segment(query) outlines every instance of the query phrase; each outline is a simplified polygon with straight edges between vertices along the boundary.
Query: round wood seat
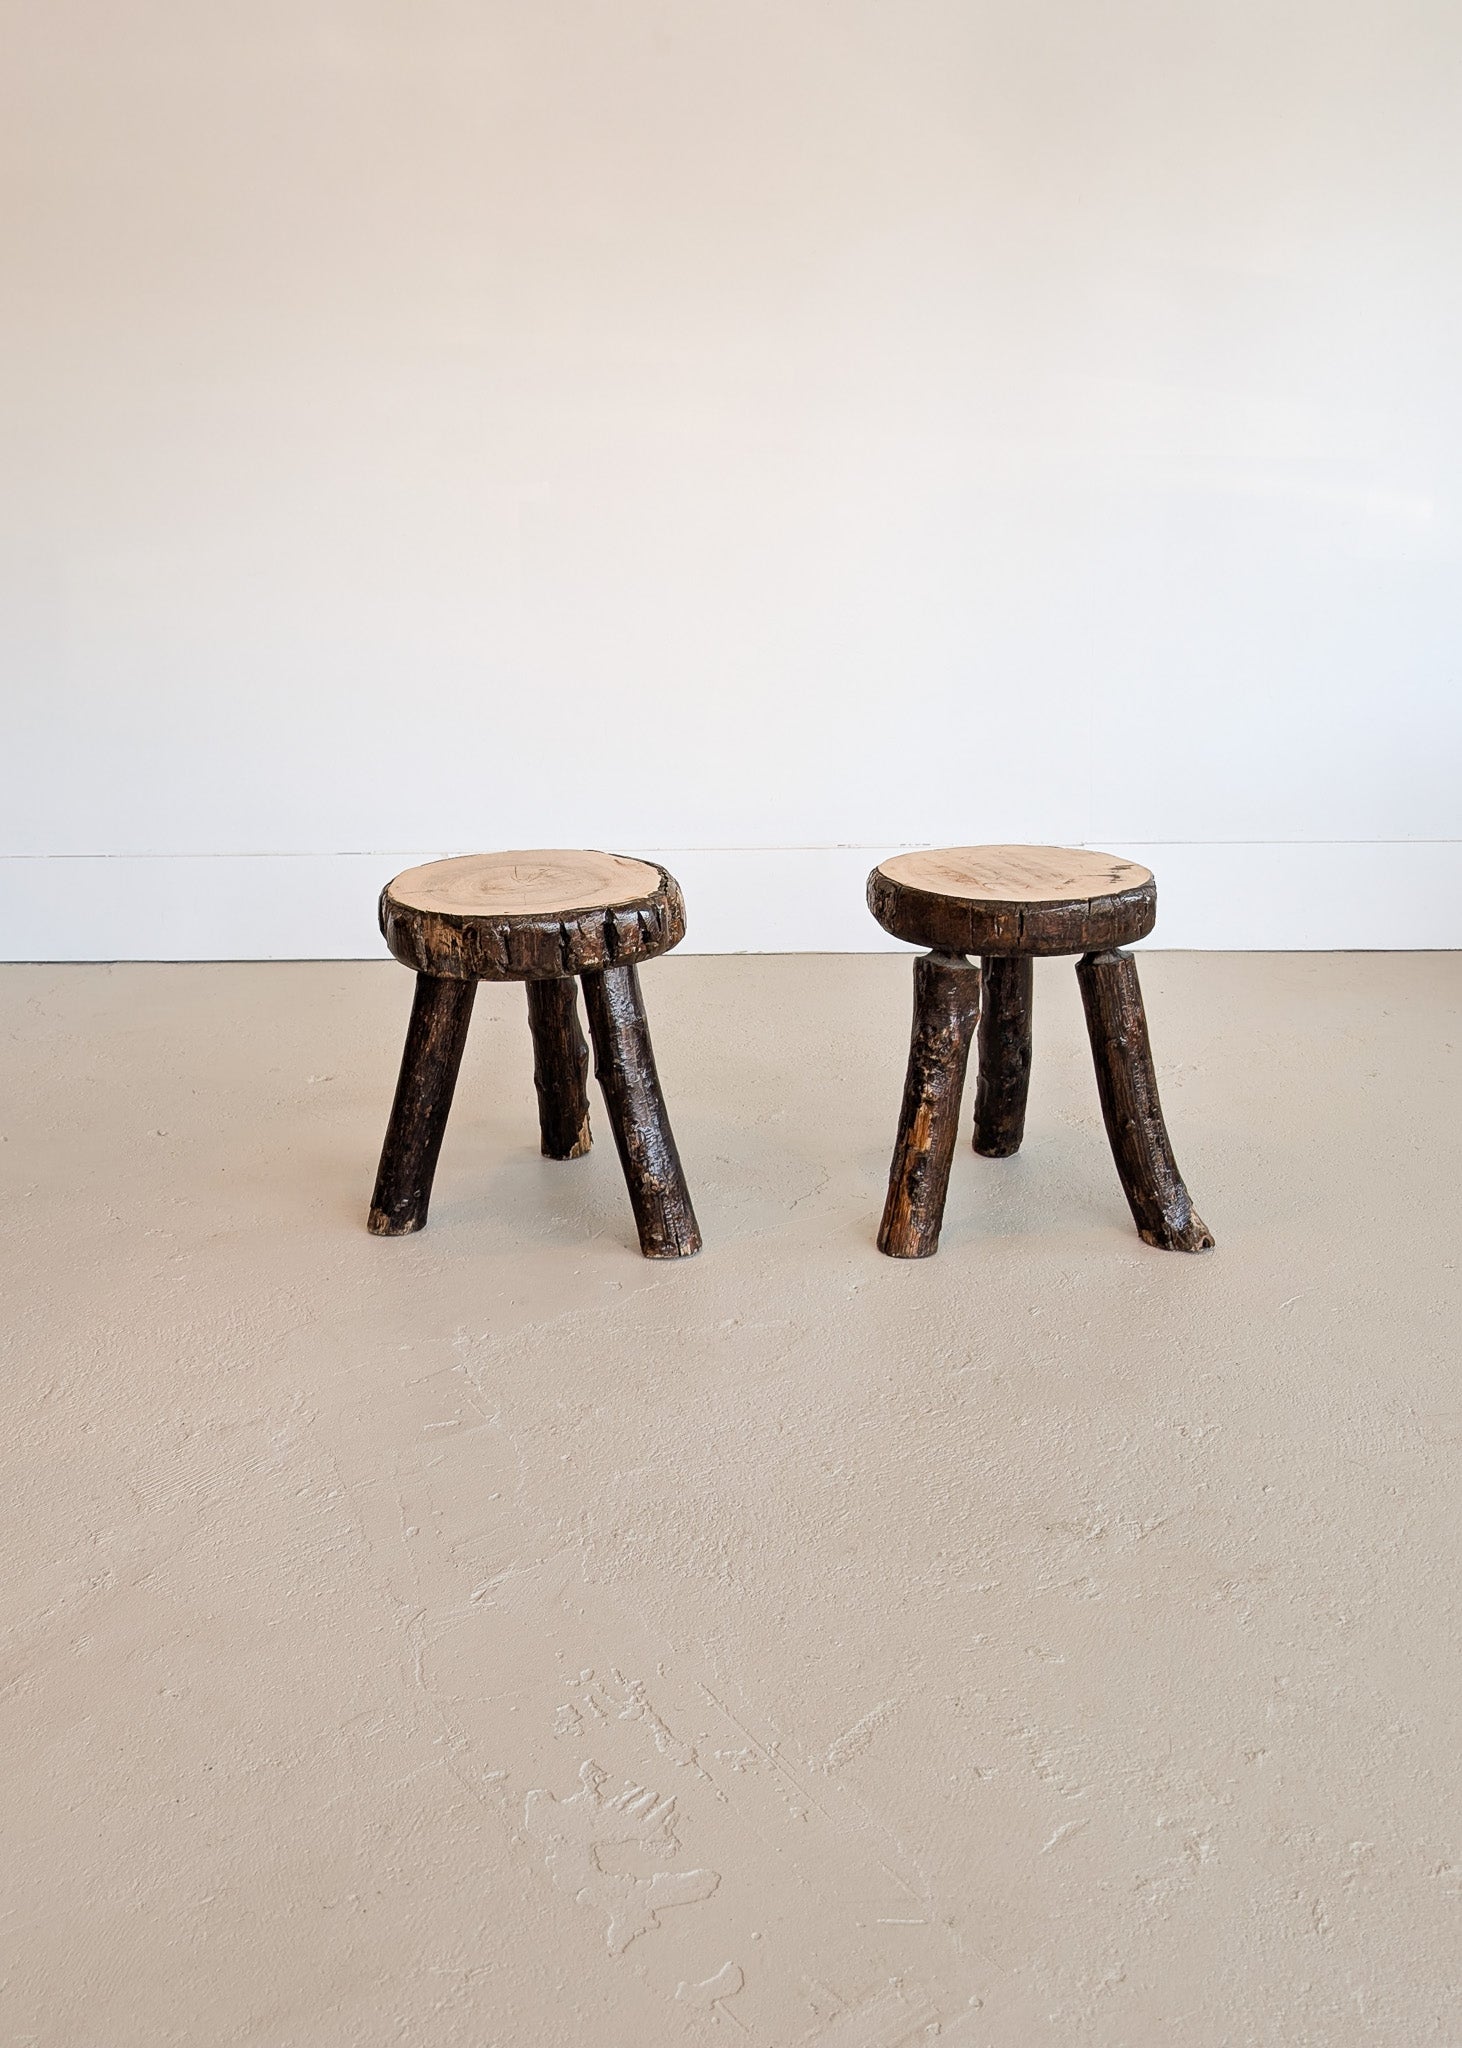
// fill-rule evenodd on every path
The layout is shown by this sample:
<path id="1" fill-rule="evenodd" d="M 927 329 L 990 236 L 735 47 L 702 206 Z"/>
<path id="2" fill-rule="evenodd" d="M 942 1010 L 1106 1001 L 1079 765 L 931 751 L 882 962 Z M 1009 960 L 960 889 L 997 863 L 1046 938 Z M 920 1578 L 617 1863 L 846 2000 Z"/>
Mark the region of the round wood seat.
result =
<path id="1" fill-rule="evenodd" d="M 1064 955 L 1129 945 L 1152 931 L 1156 916 L 1156 885 L 1151 871 L 1135 863 L 1101 852 L 1053 847 L 992 845 L 904 853 L 879 864 L 868 877 L 867 901 L 874 918 L 894 937 L 939 951 L 991 955 Z"/>
<path id="2" fill-rule="evenodd" d="M 458 980 L 546 980 L 642 962 L 672 949 L 685 934 L 685 908 L 679 885 L 663 868 L 635 858 L 589 850 L 531 850 L 469 855 L 422 865 L 400 874 L 381 891 L 380 927 L 394 958 L 418 972 Z"/>

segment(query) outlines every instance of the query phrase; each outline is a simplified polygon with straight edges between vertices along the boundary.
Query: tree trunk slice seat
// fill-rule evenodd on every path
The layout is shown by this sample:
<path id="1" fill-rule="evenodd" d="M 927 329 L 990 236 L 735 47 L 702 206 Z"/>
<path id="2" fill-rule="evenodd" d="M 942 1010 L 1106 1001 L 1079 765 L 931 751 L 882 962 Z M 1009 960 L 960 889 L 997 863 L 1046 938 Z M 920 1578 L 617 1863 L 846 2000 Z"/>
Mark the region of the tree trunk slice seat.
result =
<path id="1" fill-rule="evenodd" d="M 403 1235 L 423 1228 L 478 981 L 519 980 L 526 984 L 543 1155 L 560 1161 L 583 1156 L 590 1148 L 588 1053 L 579 1019 L 577 989 L 582 980 L 598 1077 L 629 1191 L 643 1254 L 651 1258 L 685 1257 L 700 1250 L 701 1239 L 659 1083 L 637 967 L 671 949 L 685 934 L 685 909 L 680 887 L 665 869 L 638 859 L 585 849 L 472 854 L 410 869 L 385 886 L 379 904 L 380 926 L 392 955 L 417 974 L 416 995 L 367 1227 L 377 1236 Z"/>
<path id="2" fill-rule="evenodd" d="M 972 1044 L 979 1044 L 973 1149 L 989 1158 L 1011 1157 L 1022 1143 L 1031 1060 L 1032 960 L 1035 956 L 1080 955 L 1077 968 L 1106 1130 L 1129 1206 L 1143 1241 L 1162 1249 L 1196 1252 L 1212 1249 L 1215 1240 L 1195 1211 L 1174 1159 L 1162 1114 L 1135 959 L 1122 949 L 1151 933 L 1156 917 L 1156 881 L 1148 869 L 1115 856 L 1083 849 L 1002 845 L 919 851 L 892 857 L 869 874 L 867 898 L 872 915 L 893 936 L 930 950 L 916 961 L 913 1034 L 898 1135 L 878 1244 L 889 1257 L 924 1258 L 937 1251 L 965 1074 Z"/>
<path id="3" fill-rule="evenodd" d="M 990 846 L 915 852 L 896 856 L 873 870 L 868 883 L 868 904 L 876 920 L 893 935 L 922 946 L 968 954 L 992 955 L 1067 955 L 1132 944 L 1151 933 L 1156 919 L 1156 884 L 1147 868 L 1101 853 L 1050 847 Z"/>
<path id="4" fill-rule="evenodd" d="M 666 870 L 639 859 L 591 851 L 538 851 L 471 855 L 410 869 L 387 884 L 380 898 L 380 927 L 394 957 L 417 972 L 464 980 L 529 980 L 563 978 L 651 959 L 677 945 L 685 932 L 685 907 L 679 886 Z"/>

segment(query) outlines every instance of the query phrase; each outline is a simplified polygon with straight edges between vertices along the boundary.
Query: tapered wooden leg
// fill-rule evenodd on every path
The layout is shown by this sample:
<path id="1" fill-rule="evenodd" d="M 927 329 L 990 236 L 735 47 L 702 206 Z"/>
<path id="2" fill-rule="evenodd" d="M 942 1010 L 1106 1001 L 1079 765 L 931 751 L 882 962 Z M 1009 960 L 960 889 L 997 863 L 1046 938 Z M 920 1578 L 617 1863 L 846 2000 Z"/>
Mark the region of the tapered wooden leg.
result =
<path id="1" fill-rule="evenodd" d="M 957 1131 L 963 1084 L 980 1008 L 980 968 L 961 955 L 933 952 L 915 959 L 913 1031 L 898 1132 L 878 1242 L 879 1251 L 896 1258 L 923 1258 L 937 1251 Z"/>
<path id="2" fill-rule="evenodd" d="M 426 1221 L 432 1185 L 470 1020 L 477 982 L 435 977 L 418 974 L 399 1078 L 368 1220 L 369 1231 L 378 1235 L 402 1235 L 421 1229 Z"/>
<path id="3" fill-rule="evenodd" d="M 975 1152 L 994 1159 L 1014 1156 L 1023 1139 L 1031 1062 L 1033 981 L 1033 961 L 1030 955 L 986 956 L 982 963 L 981 1011 L 978 1038 L 978 1070 L 973 1142 Z"/>
<path id="4" fill-rule="evenodd" d="M 542 1154 L 558 1161 L 586 1155 L 591 1146 L 587 1085 L 588 1051 L 579 1022 L 576 981 L 570 977 L 526 982 L 528 1010 L 534 1049 L 534 1081 L 538 1099 Z"/>
<path id="5" fill-rule="evenodd" d="M 585 1006 L 594 1048 L 596 1078 L 600 1084 L 628 1188 L 643 1254 L 648 1258 L 689 1257 L 700 1250 L 702 1242 L 658 1079 L 637 971 L 633 964 L 583 974 Z"/>
<path id="6" fill-rule="evenodd" d="M 1109 950 L 1085 954 L 1077 966 L 1105 1124 L 1122 1184 L 1141 1238 L 1155 1247 L 1197 1253 L 1213 1248 L 1214 1238 L 1195 1211 L 1175 1161 L 1162 1114 L 1135 960 L 1127 951 Z"/>

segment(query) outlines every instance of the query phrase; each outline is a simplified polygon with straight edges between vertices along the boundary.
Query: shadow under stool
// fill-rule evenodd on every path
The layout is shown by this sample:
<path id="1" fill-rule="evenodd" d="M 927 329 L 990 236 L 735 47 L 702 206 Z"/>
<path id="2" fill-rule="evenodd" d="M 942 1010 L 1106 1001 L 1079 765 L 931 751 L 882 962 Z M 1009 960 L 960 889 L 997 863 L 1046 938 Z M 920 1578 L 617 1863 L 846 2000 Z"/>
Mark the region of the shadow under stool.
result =
<path id="1" fill-rule="evenodd" d="M 376 1235 L 396 1236 L 423 1228 L 478 981 L 522 981 L 526 987 L 543 1155 L 561 1161 L 589 1151 L 588 1051 L 578 1022 L 577 983 L 582 983 L 599 1084 L 624 1172 L 644 1257 L 676 1259 L 699 1252 L 701 1239 L 657 1075 L 637 967 L 678 945 L 686 926 L 680 885 L 659 866 L 625 856 L 575 850 L 488 853 L 435 862 L 409 870 L 388 884 L 380 897 L 380 926 L 393 957 L 417 973 L 415 999 L 367 1226 Z"/>
<path id="2" fill-rule="evenodd" d="M 913 852 L 885 860 L 869 875 L 867 901 L 876 920 L 895 937 L 932 949 L 916 959 L 913 1033 L 899 1127 L 878 1249 L 896 1258 L 928 1257 L 937 1251 L 969 1053 L 978 1027 L 978 1069 L 973 1149 L 990 1158 L 1012 1157 L 1022 1142 L 1030 1071 L 1033 958 L 1079 954 L 1077 968 L 1104 1121 L 1121 1181 L 1141 1239 L 1159 1248 L 1198 1253 L 1213 1248 L 1214 1238 L 1195 1211 L 1177 1166 L 1163 1119 L 1135 959 L 1122 948 L 1148 935 L 1156 919 L 1156 884 L 1149 869 L 1099 852 L 1035 846 L 987 846 Z"/>

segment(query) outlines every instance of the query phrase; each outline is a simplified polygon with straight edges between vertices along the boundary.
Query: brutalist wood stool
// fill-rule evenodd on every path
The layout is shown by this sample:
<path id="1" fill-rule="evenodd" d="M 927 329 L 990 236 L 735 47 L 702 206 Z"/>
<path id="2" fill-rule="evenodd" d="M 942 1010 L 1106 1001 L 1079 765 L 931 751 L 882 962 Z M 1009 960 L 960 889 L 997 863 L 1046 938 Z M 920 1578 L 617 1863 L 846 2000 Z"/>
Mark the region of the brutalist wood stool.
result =
<path id="1" fill-rule="evenodd" d="M 914 962 L 914 1025 L 898 1135 L 878 1245 L 893 1258 L 928 1257 L 938 1246 L 966 1068 L 977 1022 L 980 1041 L 973 1149 L 989 1158 L 1011 1157 L 1022 1143 L 1031 1058 L 1032 961 L 1035 956 L 1080 955 L 1077 967 L 1105 1125 L 1127 1200 L 1143 1241 L 1163 1249 L 1197 1252 L 1211 1249 L 1215 1241 L 1196 1213 L 1175 1162 L 1162 1115 L 1135 959 L 1121 948 L 1149 934 L 1156 919 L 1156 885 L 1150 870 L 1103 853 L 1034 846 L 983 846 L 903 854 L 878 865 L 868 879 L 867 901 L 875 918 L 891 935 L 932 949 Z"/>
<path id="2" fill-rule="evenodd" d="M 579 1024 L 575 977 L 582 981 L 599 1082 L 629 1190 L 643 1254 L 651 1259 L 692 1256 L 701 1240 L 657 1076 L 637 967 L 674 947 L 685 934 L 685 910 L 679 885 L 665 870 L 638 859 L 592 851 L 531 851 L 474 855 L 417 866 L 388 883 L 380 898 L 380 926 L 392 955 L 418 975 L 400 1074 L 369 1217 L 375 1235 L 401 1235 L 423 1227 L 478 981 L 520 980 L 526 984 L 543 1154 L 561 1161 L 590 1150 L 587 1050 Z"/>

